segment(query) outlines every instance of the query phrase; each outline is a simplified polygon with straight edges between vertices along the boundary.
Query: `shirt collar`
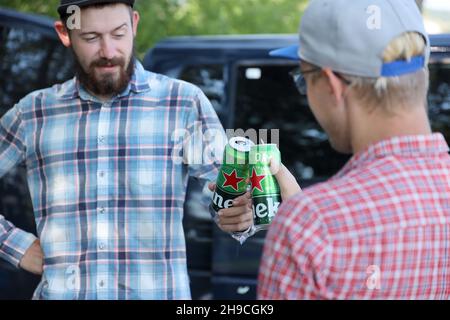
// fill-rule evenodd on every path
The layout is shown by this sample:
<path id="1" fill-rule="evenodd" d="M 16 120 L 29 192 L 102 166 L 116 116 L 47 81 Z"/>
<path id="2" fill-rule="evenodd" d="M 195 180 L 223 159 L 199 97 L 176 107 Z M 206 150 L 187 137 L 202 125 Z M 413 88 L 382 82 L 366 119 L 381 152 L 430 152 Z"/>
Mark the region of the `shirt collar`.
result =
<path id="1" fill-rule="evenodd" d="M 115 98 L 124 96 L 129 95 L 130 91 L 137 93 L 145 92 L 151 89 L 146 71 L 140 62 L 135 58 L 135 65 L 133 74 L 129 84 L 125 90 Z M 96 101 L 97 99 L 87 92 L 81 85 L 76 77 L 75 77 L 69 81 L 62 86 L 60 98 L 64 100 L 80 98 L 84 100 L 92 100 Z"/>
<path id="2" fill-rule="evenodd" d="M 131 91 L 138 93 L 144 92 L 150 90 L 150 86 L 149 79 L 147 72 L 142 65 L 136 58 L 135 60 L 135 66 L 133 76 L 130 82 L 129 86 Z"/>
<path id="3" fill-rule="evenodd" d="M 372 145 L 364 151 L 354 155 L 344 167 L 337 175 L 337 177 L 341 177 L 356 168 L 361 167 L 368 162 L 372 162 L 377 159 L 388 157 L 410 158 L 429 157 L 435 157 L 446 154 L 450 151 L 449 147 L 443 135 L 439 133 L 431 135 L 400 136 L 385 140 Z"/>

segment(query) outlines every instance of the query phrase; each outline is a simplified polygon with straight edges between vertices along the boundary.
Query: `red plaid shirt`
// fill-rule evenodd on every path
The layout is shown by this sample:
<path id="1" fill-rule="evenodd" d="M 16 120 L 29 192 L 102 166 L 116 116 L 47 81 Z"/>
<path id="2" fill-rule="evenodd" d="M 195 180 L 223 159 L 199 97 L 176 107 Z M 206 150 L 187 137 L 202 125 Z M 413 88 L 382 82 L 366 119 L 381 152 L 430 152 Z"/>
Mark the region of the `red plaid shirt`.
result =
<path id="1" fill-rule="evenodd" d="M 440 133 L 430 136 L 397 137 L 373 145 L 368 150 L 353 157 L 341 171 L 329 181 L 310 188 L 283 204 L 268 233 L 260 270 L 258 294 L 260 299 L 448 299 L 450 295 L 450 160 L 448 144 Z"/>

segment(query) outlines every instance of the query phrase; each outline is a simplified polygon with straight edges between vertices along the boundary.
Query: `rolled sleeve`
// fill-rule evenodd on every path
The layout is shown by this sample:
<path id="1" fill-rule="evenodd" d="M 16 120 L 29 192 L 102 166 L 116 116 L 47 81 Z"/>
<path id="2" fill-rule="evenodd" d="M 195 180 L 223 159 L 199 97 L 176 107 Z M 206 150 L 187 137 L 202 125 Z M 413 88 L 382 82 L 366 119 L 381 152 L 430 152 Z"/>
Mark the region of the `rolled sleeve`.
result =
<path id="1" fill-rule="evenodd" d="M 9 222 L 7 221 L 0 215 L 0 257 L 18 268 L 21 260 L 25 253 L 36 240 L 37 238 L 32 234 L 24 231 L 15 227 Z"/>
<path id="2" fill-rule="evenodd" d="M 8 111 L 0 120 L 0 178 L 8 172 L 12 168 L 25 159 L 26 150 L 24 124 L 21 117 L 20 106 L 18 105 Z M 21 260 L 26 251 L 37 238 L 33 235 L 17 228 L 0 214 L 0 258 L 5 260 L 18 267 Z"/>
<path id="3" fill-rule="evenodd" d="M 189 141 L 187 153 L 189 159 L 187 162 L 189 165 L 189 175 L 201 179 L 209 181 L 215 181 L 221 164 L 224 149 L 227 141 L 225 132 L 210 102 L 204 94 L 199 89 L 193 101 L 193 106 L 187 129 L 187 136 L 184 141 Z"/>

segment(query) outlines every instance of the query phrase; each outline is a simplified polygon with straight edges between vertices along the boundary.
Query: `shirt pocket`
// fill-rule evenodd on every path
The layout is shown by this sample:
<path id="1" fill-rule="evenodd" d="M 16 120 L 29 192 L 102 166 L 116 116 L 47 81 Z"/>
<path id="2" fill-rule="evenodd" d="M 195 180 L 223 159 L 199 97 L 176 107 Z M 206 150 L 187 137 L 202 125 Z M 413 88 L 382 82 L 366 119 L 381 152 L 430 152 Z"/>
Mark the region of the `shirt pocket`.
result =
<path id="1" fill-rule="evenodd" d="M 127 183 L 129 191 L 132 195 L 147 196 L 153 196 L 161 194 L 162 182 L 162 175 L 161 170 L 158 170 L 159 167 L 155 160 L 137 160 L 129 166 Z"/>

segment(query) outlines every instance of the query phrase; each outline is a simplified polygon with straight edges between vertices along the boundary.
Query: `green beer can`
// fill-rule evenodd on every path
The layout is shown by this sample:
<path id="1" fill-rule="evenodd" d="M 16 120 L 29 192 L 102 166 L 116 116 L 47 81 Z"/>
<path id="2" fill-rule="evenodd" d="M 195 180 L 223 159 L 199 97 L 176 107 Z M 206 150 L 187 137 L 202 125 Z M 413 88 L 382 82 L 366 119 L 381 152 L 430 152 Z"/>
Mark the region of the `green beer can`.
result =
<path id="1" fill-rule="evenodd" d="M 249 175 L 250 175 L 253 204 L 254 223 L 256 231 L 267 230 L 275 216 L 281 203 L 281 199 L 280 188 L 275 178 L 270 171 L 270 159 L 279 163 L 281 163 L 281 154 L 276 144 L 263 144 L 261 145 L 254 145 L 251 150 L 250 155 Z"/>
<path id="2" fill-rule="evenodd" d="M 232 201 L 236 198 L 246 193 L 248 185 L 247 180 L 249 173 L 249 157 L 250 151 L 254 143 L 249 139 L 242 137 L 236 137 L 231 139 L 225 148 L 223 159 L 223 163 L 218 175 L 216 190 L 213 196 L 212 202 L 210 206 L 211 214 L 215 215 L 219 210 L 232 207 Z"/>

